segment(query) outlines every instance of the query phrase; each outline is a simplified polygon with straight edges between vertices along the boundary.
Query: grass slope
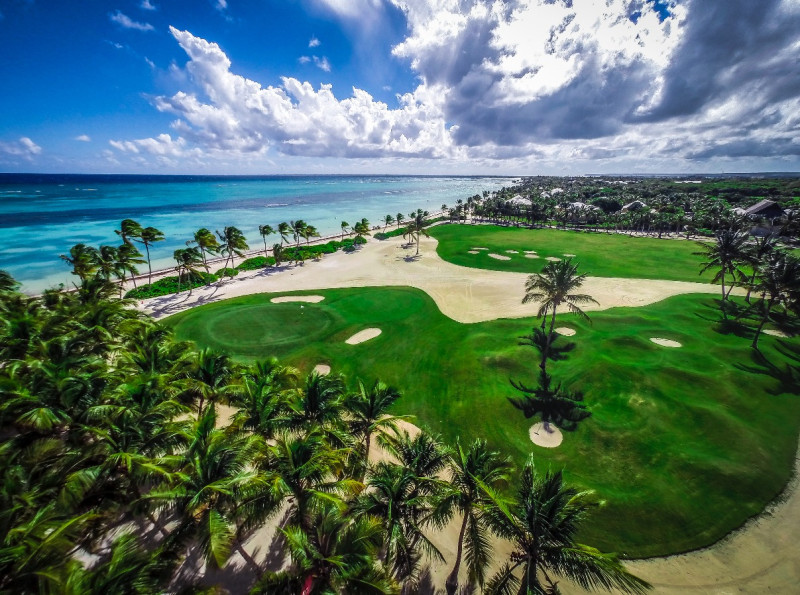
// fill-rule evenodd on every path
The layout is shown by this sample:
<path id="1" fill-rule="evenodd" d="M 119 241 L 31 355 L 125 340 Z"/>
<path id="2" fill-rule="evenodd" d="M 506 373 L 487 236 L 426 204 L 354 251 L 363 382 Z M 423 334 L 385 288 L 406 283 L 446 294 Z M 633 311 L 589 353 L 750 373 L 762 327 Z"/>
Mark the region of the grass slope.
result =
<path id="1" fill-rule="evenodd" d="M 632 237 L 626 235 L 541 229 L 518 228 L 489 225 L 452 225 L 435 226 L 429 233 L 439 241 L 437 252 L 441 258 L 456 265 L 484 269 L 531 273 L 540 272 L 548 257 L 565 258 L 564 254 L 575 254 L 575 261 L 579 263 L 579 271 L 593 276 L 627 278 L 657 279 L 699 282 L 708 282 L 714 274 L 698 275 L 703 258 L 692 254 L 701 248 L 693 241 Z M 536 250 L 540 258 L 531 260 L 524 255 L 524 250 Z M 497 260 L 488 256 L 489 252 L 509 256 L 510 260 Z M 490 249 L 476 254 L 467 253 L 474 247 L 484 247 Z M 505 250 L 517 250 L 519 254 L 508 254 Z"/>
<path id="2" fill-rule="evenodd" d="M 270 303 L 268 294 L 247 296 L 199 307 L 167 319 L 179 338 L 224 350 L 241 360 L 275 355 L 307 372 L 317 363 L 327 363 L 350 378 L 379 379 L 399 387 L 404 396 L 395 409 L 418 416 L 417 422 L 440 434 L 451 444 L 459 435 L 464 442 L 479 436 L 512 455 L 519 466 L 532 451 L 540 468 L 565 468 L 569 481 L 595 491 L 604 503 L 582 537 L 595 546 L 639 557 L 676 553 L 711 544 L 761 510 L 786 484 L 794 461 L 800 417 L 800 391 L 797 368 L 800 357 L 800 341 L 765 336 L 762 340 L 763 359 L 752 351 L 746 337 L 717 332 L 715 301 L 708 296 L 682 295 L 644 308 L 621 308 L 592 314 L 592 325 L 565 314 L 558 323 L 578 330 L 574 338 L 559 337 L 556 344 L 571 350 L 563 360 L 550 364 L 555 379 L 584 394 L 594 413 L 575 433 L 566 433 L 563 445 L 554 451 L 536 447 L 528 440 L 529 421 L 505 400 L 512 394 L 509 377 L 535 383 L 536 354 L 530 347 L 518 346 L 518 337 L 529 332 L 536 321 L 532 318 L 463 325 L 443 316 L 427 294 L 412 288 L 368 288 L 312 292 L 326 296 L 321 304 Z M 354 347 L 343 343 L 350 335 L 373 325 L 384 330 L 379 337 Z M 671 350 L 651 343 L 649 336 L 680 341 L 685 347 Z"/>

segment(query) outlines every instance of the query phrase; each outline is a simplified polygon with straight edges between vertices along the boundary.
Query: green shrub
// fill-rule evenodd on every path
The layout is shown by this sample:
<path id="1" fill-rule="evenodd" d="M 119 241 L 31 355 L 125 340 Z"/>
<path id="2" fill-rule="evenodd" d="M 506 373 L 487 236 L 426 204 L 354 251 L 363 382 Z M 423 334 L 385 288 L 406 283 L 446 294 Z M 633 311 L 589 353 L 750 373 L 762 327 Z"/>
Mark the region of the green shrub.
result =
<path id="1" fill-rule="evenodd" d="M 135 299 L 144 299 L 177 293 L 179 289 L 178 280 L 178 276 L 169 276 L 161 279 L 151 284 L 146 284 L 129 291 L 125 295 L 126 298 Z M 185 274 L 180 284 L 180 291 L 185 291 L 190 288 L 195 288 L 210 284 L 218 279 L 217 275 L 201 273 L 191 281 Z"/>
<path id="2" fill-rule="evenodd" d="M 353 243 L 355 245 L 359 245 L 366 244 L 367 242 L 366 238 L 362 236 L 358 236 L 354 238 Z"/>
<path id="3" fill-rule="evenodd" d="M 231 277 L 235 277 L 240 272 L 235 268 L 225 267 L 215 272 L 215 275 L 219 278 L 224 276 Z"/>
<path id="4" fill-rule="evenodd" d="M 247 271 L 260 269 L 268 266 L 272 266 L 276 263 L 274 257 L 257 256 L 247 259 L 235 267 L 241 271 Z"/>

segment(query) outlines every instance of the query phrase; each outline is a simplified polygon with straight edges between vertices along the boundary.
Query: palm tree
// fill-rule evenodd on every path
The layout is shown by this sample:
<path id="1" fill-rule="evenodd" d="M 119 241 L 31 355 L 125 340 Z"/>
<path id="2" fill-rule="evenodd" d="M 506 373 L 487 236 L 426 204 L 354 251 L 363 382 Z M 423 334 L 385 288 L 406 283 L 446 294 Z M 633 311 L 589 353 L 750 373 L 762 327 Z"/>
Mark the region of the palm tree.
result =
<path id="1" fill-rule="evenodd" d="M 401 396 L 397 389 L 386 385 L 377 379 L 368 389 L 359 378 L 357 391 L 345 398 L 345 408 L 348 414 L 348 426 L 352 435 L 362 443 L 362 449 L 365 474 L 367 467 L 372 435 L 378 431 L 397 430 L 396 422 L 405 417 L 389 415 L 388 411 L 395 402 Z M 360 475 L 363 481 L 364 474 Z"/>
<path id="2" fill-rule="evenodd" d="M 288 223 L 282 222 L 278 224 L 277 232 L 281 238 L 281 246 L 284 242 L 288 242 L 288 237 L 291 232 L 291 229 Z"/>
<path id="3" fill-rule="evenodd" d="M 419 209 L 415 212 L 410 213 L 410 217 L 409 222 L 403 234 L 403 238 L 409 237 L 416 242 L 416 256 L 419 256 L 419 249 L 420 235 L 424 235 L 426 237 L 430 237 L 429 234 L 425 228 L 425 219 L 428 215 L 428 212 Z"/>
<path id="4" fill-rule="evenodd" d="M 712 281 L 721 283 L 721 306 L 723 319 L 727 320 L 726 303 L 730 292 L 734 285 L 736 276 L 741 278 L 743 274 L 739 267 L 739 263 L 743 256 L 744 247 L 748 237 L 747 232 L 734 228 L 725 228 L 717 232 L 714 244 L 700 243 L 701 251 L 694 254 L 705 257 L 707 261 L 702 263 L 700 274 L 710 269 L 718 269 Z M 726 292 L 726 274 L 734 278 Z"/>
<path id="5" fill-rule="evenodd" d="M 225 265 L 225 269 L 228 269 L 228 263 L 230 260 L 230 268 L 232 269 L 234 265 L 234 256 L 244 257 L 244 253 L 249 247 L 243 234 L 239 229 L 233 226 L 226 226 L 222 233 L 216 232 L 220 240 L 221 244 L 220 252 L 226 256 Z"/>
<path id="6" fill-rule="evenodd" d="M 393 216 L 391 214 L 387 214 L 384 218 L 384 220 L 385 226 L 383 231 L 385 232 L 388 227 L 388 225 L 393 224 L 395 220 Z"/>
<path id="7" fill-rule="evenodd" d="M 405 217 L 402 213 L 398 212 L 395 217 L 395 219 L 397 223 L 398 229 L 402 223 L 405 219 Z"/>
<path id="8" fill-rule="evenodd" d="M 752 273 L 747 286 L 747 291 L 746 300 L 749 305 L 750 302 L 750 296 L 755 283 L 756 276 L 758 272 L 758 268 L 764 264 L 764 259 L 776 249 L 778 241 L 778 237 L 771 233 L 761 237 L 754 237 L 753 242 L 745 247 L 743 256 L 748 265 L 752 267 Z"/>
<path id="9" fill-rule="evenodd" d="M 378 555 L 383 539 L 383 526 L 378 519 L 368 516 L 355 516 L 330 505 L 323 505 L 321 511 L 315 515 L 309 529 L 305 531 L 295 525 L 282 530 L 293 563 L 289 570 L 279 573 L 268 573 L 252 593 L 380 593 L 391 594 L 396 593 L 395 585 L 386 572 L 377 562 Z"/>
<path id="10" fill-rule="evenodd" d="M 139 273 L 137 265 L 146 263 L 141 254 L 132 243 L 124 243 L 117 248 L 118 262 L 123 272 L 129 272 L 131 276 L 131 281 L 136 289 L 136 283 L 135 276 Z"/>
<path id="11" fill-rule="evenodd" d="M 275 233 L 275 230 L 269 225 L 259 225 L 258 229 L 261 236 L 264 242 L 265 252 L 265 258 L 267 255 L 267 248 L 266 237 Z"/>
<path id="12" fill-rule="evenodd" d="M 369 222 L 366 218 L 362 218 L 361 221 L 357 222 L 352 228 L 356 235 L 356 237 L 362 238 L 367 235 L 370 235 L 370 231 Z"/>
<path id="13" fill-rule="evenodd" d="M 231 403 L 238 407 L 231 420 L 231 427 L 254 432 L 266 439 L 273 439 L 280 424 L 287 416 L 291 394 L 295 391 L 300 372 L 296 368 L 280 365 L 274 357 L 254 364 L 242 374 L 241 385 L 234 389 L 230 397 Z"/>
<path id="14" fill-rule="evenodd" d="M 302 229 L 301 235 L 306 241 L 308 246 L 310 238 L 315 237 L 320 237 L 320 235 L 315 227 L 311 225 L 307 225 Z"/>
<path id="15" fill-rule="evenodd" d="M 117 247 L 106 245 L 101 245 L 97 253 L 97 275 L 101 278 L 107 281 L 111 281 L 113 277 L 120 278 L 125 272 L 121 267 L 119 261 Z"/>
<path id="16" fill-rule="evenodd" d="M 273 256 L 275 260 L 275 266 L 277 267 L 281 265 L 285 251 L 282 244 L 273 244 L 272 250 Z"/>
<path id="17" fill-rule="evenodd" d="M 546 346 L 541 360 L 545 362 L 553 342 L 556 317 L 558 307 L 565 303 L 570 312 L 577 314 L 588 320 L 588 316 L 577 304 L 599 303 L 587 294 L 572 293 L 581 287 L 587 275 L 577 273 L 578 265 L 570 258 L 564 261 L 550 262 L 544 266 L 541 273 L 528 276 L 525 287 L 526 293 L 522 300 L 523 304 L 536 301 L 541 303 L 537 316 L 542 318 L 542 329 L 544 326 L 548 312 L 550 316 L 550 324 Z"/>
<path id="18" fill-rule="evenodd" d="M 206 402 L 213 404 L 222 400 L 227 400 L 227 396 L 233 389 L 233 384 L 235 377 L 235 365 L 228 355 L 215 352 L 207 348 L 193 354 L 187 361 L 187 367 L 185 371 L 186 379 L 183 383 L 184 389 L 184 396 L 189 398 L 192 403 L 196 402 L 198 418 L 204 415 Z"/>
<path id="19" fill-rule="evenodd" d="M 132 244 L 131 240 L 136 240 L 140 239 L 143 229 L 139 223 L 132 219 L 126 219 L 121 222 L 119 230 L 115 230 L 115 233 L 120 236 L 125 244 Z"/>
<path id="20" fill-rule="evenodd" d="M 780 251 L 774 253 L 767 263 L 760 266 L 758 270 L 758 280 L 754 288 L 761 296 L 761 318 L 751 345 L 752 349 L 758 349 L 758 341 L 764 326 L 768 320 L 773 309 L 777 305 L 790 306 L 798 301 L 800 297 L 800 260 L 784 252 Z"/>
<path id="21" fill-rule="evenodd" d="M 458 540 L 455 564 L 446 581 L 446 595 L 454 595 L 458 587 L 458 579 L 464 545 L 466 545 L 466 559 L 470 566 L 470 578 L 483 587 L 485 579 L 485 571 L 491 560 L 491 550 L 485 525 L 482 506 L 486 504 L 486 498 L 481 486 L 487 486 L 494 490 L 499 489 L 508 483 L 512 470 L 510 459 L 490 450 L 484 440 L 476 439 L 465 451 L 457 441 L 455 452 L 451 455 L 450 468 L 452 476 L 450 483 L 451 489 L 442 504 L 456 511 L 463 516 Z"/>
<path id="22" fill-rule="evenodd" d="M 147 227 L 142 229 L 139 235 L 139 240 L 145 246 L 149 272 L 148 283 L 152 285 L 152 271 L 149 247 L 153 244 L 159 241 L 163 241 L 165 238 L 163 233 L 159 230 L 153 227 Z"/>
<path id="23" fill-rule="evenodd" d="M 203 264 L 207 274 L 210 273 L 206 254 L 215 254 L 219 252 L 220 247 L 214 234 L 209 230 L 205 228 L 200 228 L 194 235 L 193 239 L 186 243 L 196 243 L 201 252 Z"/>
<path id="24" fill-rule="evenodd" d="M 178 293 L 180 293 L 181 278 L 186 274 L 189 285 L 189 295 L 191 295 L 194 281 L 201 277 L 201 271 L 197 268 L 203 264 L 203 259 L 199 248 L 191 247 L 174 250 L 174 258 L 177 264 L 175 268 L 178 275 Z"/>
<path id="25" fill-rule="evenodd" d="M 96 248 L 80 243 L 73 246 L 69 252 L 69 256 L 63 254 L 59 257 L 73 267 L 72 274 L 76 275 L 81 281 L 85 280 L 96 272 L 98 265 L 99 256 Z"/>
<path id="26" fill-rule="evenodd" d="M 306 222 L 300 219 L 296 221 L 291 221 L 289 223 L 293 237 L 296 243 L 296 248 L 299 248 L 299 241 L 302 236 L 304 231 L 307 226 Z"/>
<path id="27" fill-rule="evenodd" d="M 602 553 L 595 549 L 576 542 L 576 534 L 592 505 L 589 492 L 580 492 L 564 485 L 561 472 L 547 472 L 544 477 L 537 475 L 531 457 L 524 467 L 516 499 L 510 502 L 503 499 L 490 486 L 481 486 L 491 505 L 485 508 L 485 517 L 491 527 L 499 536 L 512 542 L 516 546 L 510 560 L 488 583 L 487 592 L 493 594 L 508 594 L 512 593 L 546 595 L 560 592 L 557 577 L 565 577 L 587 590 L 618 589 L 627 593 L 644 594 L 650 585 L 627 571 L 615 555 Z M 513 572 L 522 567 L 522 575 L 519 579 Z"/>
<path id="28" fill-rule="evenodd" d="M 340 226 L 342 234 L 342 241 L 344 240 L 344 236 L 347 231 L 349 224 L 347 221 L 341 221 Z"/>

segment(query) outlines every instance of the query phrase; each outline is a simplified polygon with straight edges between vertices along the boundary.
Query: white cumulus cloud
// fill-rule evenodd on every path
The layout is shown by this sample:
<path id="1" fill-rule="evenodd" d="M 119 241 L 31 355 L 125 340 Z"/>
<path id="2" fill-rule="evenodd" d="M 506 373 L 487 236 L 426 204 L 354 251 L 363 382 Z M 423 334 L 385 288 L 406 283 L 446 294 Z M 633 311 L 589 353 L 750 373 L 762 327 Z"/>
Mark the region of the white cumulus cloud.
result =
<path id="1" fill-rule="evenodd" d="M 23 136 L 16 141 L 6 142 L 0 141 L 0 151 L 9 155 L 18 157 L 22 157 L 26 159 L 30 159 L 42 153 L 42 148 L 29 138 Z"/>
<path id="2" fill-rule="evenodd" d="M 308 43 L 308 47 L 311 48 L 317 47 L 321 45 L 321 43 L 319 39 L 315 37 L 312 37 Z"/>
<path id="3" fill-rule="evenodd" d="M 85 134 L 80 134 L 82 135 L 76 136 L 74 140 L 82 142 L 91 142 L 91 139 L 89 135 Z"/>

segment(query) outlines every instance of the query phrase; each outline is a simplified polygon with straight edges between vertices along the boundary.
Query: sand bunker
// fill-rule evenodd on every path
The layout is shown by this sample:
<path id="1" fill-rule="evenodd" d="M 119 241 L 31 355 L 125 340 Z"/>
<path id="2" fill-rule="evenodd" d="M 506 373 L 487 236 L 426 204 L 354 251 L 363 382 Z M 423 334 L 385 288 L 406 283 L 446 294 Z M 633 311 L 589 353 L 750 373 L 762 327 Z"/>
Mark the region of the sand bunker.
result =
<path id="1" fill-rule="evenodd" d="M 577 333 L 574 329 L 566 327 L 559 327 L 554 329 L 559 335 L 566 336 L 573 336 Z"/>
<path id="2" fill-rule="evenodd" d="M 283 296 L 272 298 L 270 301 L 273 303 L 296 302 L 314 303 L 318 303 L 324 300 L 324 296 L 314 295 L 308 295 L 306 296 Z"/>
<path id="3" fill-rule="evenodd" d="M 472 250 L 481 251 L 486 251 L 489 249 L 485 247 L 473 247 Z"/>
<path id="4" fill-rule="evenodd" d="M 663 338 L 651 337 L 650 340 L 652 342 L 665 347 L 671 347 L 675 348 L 682 347 L 682 344 L 676 341 Z"/>
<path id="5" fill-rule="evenodd" d="M 500 260 L 507 261 L 512 259 L 509 256 L 501 255 L 493 253 L 489 253 L 488 256 L 495 259 Z"/>
<path id="6" fill-rule="evenodd" d="M 357 333 L 349 338 L 345 341 L 347 344 L 354 345 L 367 341 L 380 335 L 382 331 L 378 328 L 368 328 Z"/>
<path id="7" fill-rule="evenodd" d="M 330 366 L 326 364 L 319 364 L 314 367 L 314 371 L 323 376 L 330 374 L 331 370 Z"/>
<path id="8" fill-rule="evenodd" d="M 789 336 L 788 335 L 782 331 L 775 329 L 766 329 L 762 331 L 765 334 L 773 336 L 785 338 Z"/>
<path id="9" fill-rule="evenodd" d="M 566 254 L 566 252 L 563 256 L 568 258 L 572 258 L 576 256 L 575 254 Z"/>
<path id="10" fill-rule="evenodd" d="M 538 252 L 534 250 L 527 250 L 523 252 L 526 254 L 535 254 Z"/>
<path id="11" fill-rule="evenodd" d="M 504 251 L 509 254 L 516 254 L 520 253 L 516 250 L 511 249 L 509 250 Z"/>
<path id="12" fill-rule="evenodd" d="M 541 258 L 536 254 L 524 254 L 525 258 L 534 259 L 536 259 Z"/>
<path id="13" fill-rule="evenodd" d="M 548 261 L 554 262 L 558 262 L 562 260 L 561 258 L 555 257 L 546 257 L 545 259 Z"/>
<path id="14" fill-rule="evenodd" d="M 540 422 L 533 425 L 529 430 L 529 435 L 532 442 L 537 445 L 546 448 L 554 448 L 562 444 L 563 436 L 561 432 L 556 426 L 549 424 L 549 430 L 545 428 L 544 423 Z"/>
<path id="15" fill-rule="evenodd" d="M 479 254 L 479 251 L 475 250 L 471 250 L 467 252 L 472 255 Z"/>

